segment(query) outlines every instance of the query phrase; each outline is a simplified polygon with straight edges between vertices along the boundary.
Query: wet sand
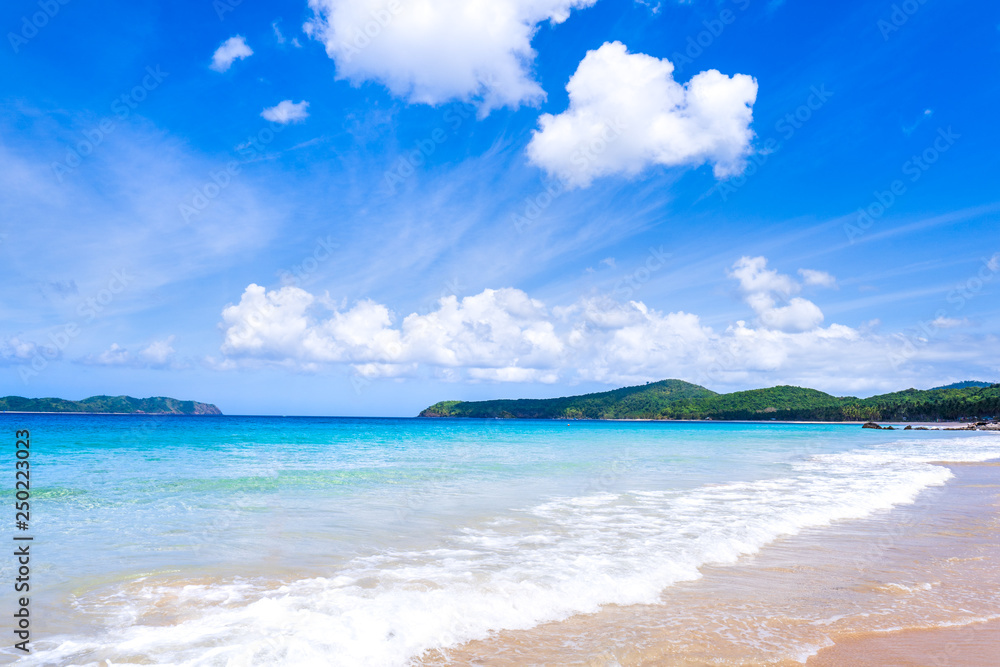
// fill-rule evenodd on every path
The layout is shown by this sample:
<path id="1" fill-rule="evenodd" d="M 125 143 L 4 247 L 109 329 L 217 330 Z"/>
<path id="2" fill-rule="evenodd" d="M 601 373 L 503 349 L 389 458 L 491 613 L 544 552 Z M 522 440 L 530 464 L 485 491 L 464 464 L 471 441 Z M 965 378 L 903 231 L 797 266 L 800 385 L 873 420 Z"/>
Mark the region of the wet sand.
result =
<path id="1" fill-rule="evenodd" d="M 880 633 L 862 633 L 837 637 L 834 645 L 824 649 L 808 661 L 808 667 L 831 667 L 849 665 L 860 667 L 893 665 L 901 667 L 918 666 L 980 667 L 1000 664 L 1000 620 L 995 620 L 948 627 L 905 629 Z M 985 507 L 987 515 L 992 514 L 994 518 L 1000 513 L 1000 462 L 980 464 L 948 464 L 961 481 L 953 480 L 952 484 L 964 482 L 968 489 L 994 489 L 992 507 Z M 1000 614 L 1000 591 L 995 582 L 983 581 L 996 600 L 996 613 Z M 995 529 L 993 535 L 987 537 L 986 545 L 993 547 L 995 556 L 999 538 Z M 983 494 L 988 504 L 990 500 L 988 492 Z"/>
<path id="2" fill-rule="evenodd" d="M 981 667 L 1000 664 L 1000 620 L 948 628 L 913 630 L 839 638 L 834 646 L 822 650 L 807 662 L 807 667 L 841 667 L 848 665 L 855 667 L 922 667 L 926 666 L 971 667 Z"/>
<path id="3" fill-rule="evenodd" d="M 422 664 L 481 665 L 695 666 L 700 665 L 920 665 L 979 666 L 1000 665 L 1000 470 L 1000 463 L 946 464 L 956 476 L 944 486 L 926 489 L 915 502 L 861 521 L 842 522 L 779 540 L 735 565 L 702 567 L 702 579 L 673 586 L 664 591 L 658 605 L 607 606 L 597 613 L 578 616 L 526 630 L 501 632 L 493 638 L 423 655 Z"/>

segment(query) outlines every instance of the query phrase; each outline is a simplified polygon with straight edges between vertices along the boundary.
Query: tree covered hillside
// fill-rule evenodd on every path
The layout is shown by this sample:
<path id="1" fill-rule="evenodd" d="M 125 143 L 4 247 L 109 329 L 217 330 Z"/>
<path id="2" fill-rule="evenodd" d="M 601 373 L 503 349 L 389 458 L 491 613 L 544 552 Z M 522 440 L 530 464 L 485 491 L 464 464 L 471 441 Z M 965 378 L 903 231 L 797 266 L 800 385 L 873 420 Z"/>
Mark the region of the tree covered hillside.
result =
<path id="1" fill-rule="evenodd" d="M 571 419 L 696 419 L 838 421 L 925 421 L 993 418 L 1000 416 L 1000 384 L 970 383 L 930 390 L 913 389 L 862 399 L 851 397 L 837 397 L 813 389 L 785 386 L 721 394 L 678 379 L 657 382 L 605 392 L 549 399 L 512 399 L 469 402 L 453 401 L 440 402 L 421 412 L 420 417 Z"/>
<path id="2" fill-rule="evenodd" d="M 188 415 L 218 415 L 222 413 L 215 405 L 164 397 L 136 398 L 128 396 L 106 396 L 102 395 L 87 398 L 80 401 L 74 401 L 56 398 L 43 398 L 33 399 L 16 396 L 0 397 L 0 411 L 29 412 L 105 413 L 183 414 Z"/>

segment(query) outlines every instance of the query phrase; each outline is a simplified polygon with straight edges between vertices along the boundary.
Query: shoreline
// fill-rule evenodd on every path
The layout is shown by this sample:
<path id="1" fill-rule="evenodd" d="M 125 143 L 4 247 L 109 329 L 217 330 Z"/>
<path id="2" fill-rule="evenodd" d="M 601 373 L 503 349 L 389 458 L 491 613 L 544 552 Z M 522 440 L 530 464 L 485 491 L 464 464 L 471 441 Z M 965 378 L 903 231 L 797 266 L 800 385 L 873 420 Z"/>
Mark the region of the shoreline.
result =
<path id="1" fill-rule="evenodd" d="M 862 426 L 871 420 L 845 421 L 788 420 L 763 419 L 759 420 L 686 419 L 624 418 L 511 418 L 489 417 L 422 417 L 418 416 L 411 419 L 471 421 L 503 421 L 510 422 L 527 421 L 564 422 L 568 425 L 575 422 L 642 423 L 703 424 L 738 424 L 837 425 Z M 978 430 L 984 432 L 994 431 L 999 429 L 976 429 L 970 428 L 979 421 L 943 421 L 937 422 L 915 421 L 887 421 L 877 422 L 881 425 L 893 426 L 893 430 L 906 430 L 905 426 L 911 426 L 911 430 Z"/>
<path id="2" fill-rule="evenodd" d="M 170 416 L 275 418 L 368 419 L 433 420 L 480 421 L 497 421 L 514 422 L 525 421 L 564 422 L 568 425 L 575 422 L 702 424 L 762 424 L 785 425 L 830 425 L 863 426 L 868 421 L 818 421 L 768 420 L 677 419 L 627 418 L 606 419 L 504 418 L 470 417 L 419 417 L 350 416 L 306 415 L 231 415 L 212 413 L 140 412 L 24 411 L 0 410 L 0 415 L 67 415 L 90 416 Z M 887 430 L 902 431 L 909 425 L 911 430 L 944 431 L 942 430 L 989 432 L 1000 431 L 1000 427 L 978 429 L 972 428 L 974 421 L 910 422 L 885 421 L 878 424 L 895 427 Z"/>
<path id="3" fill-rule="evenodd" d="M 221 432 L 190 418 L 180 430 L 120 447 L 90 446 L 77 453 L 74 442 L 91 442 L 97 420 L 62 419 L 52 422 L 53 464 L 46 476 L 59 493 L 49 513 L 58 549 L 48 549 L 47 585 L 36 601 L 40 664 L 197 662 L 207 650 L 235 662 L 268 662 L 255 637 L 274 636 L 288 661 L 306 661 L 319 651 L 382 664 L 552 664 L 600 667 L 728 665 L 800 666 L 824 648 L 867 632 L 956 623 L 993 614 L 1000 578 L 995 506 L 1000 506 L 1000 464 L 934 465 L 939 461 L 1000 460 L 1000 441 L 973 433 L 871 438 L 858 429 L 804 426 L 699 428 L 609 425 L 574 428 L 540 422 L 493 430 L 486 424 L 434 426 L 400 419 L 377 430 L 366 424 L 253 421 Z M 275 625 L 275 618 L 293 618 L 302 611 L 311 623 Z M 425 443 L 453 433 L 460 436 L 429 451 Z M 276 442 L 288 442 L 276 466 Z M 191 446 L 205 451 L 190 463 Z M 80 528 L 83 511 L 93 520 Z"/>
<path id="4" fill-rule="evenodd" d="M 914 501 L 863 519 L 841 521 L 776 540 L 733 565 L 703 565 L 700 578 L 665 588 L 657 604 L 622 606 L 608 605 L 591 614 L 581 614 L 526 630 L 499 632 L 494 637 L 423 655 L 418 664 L 433 665 L 546 663 L 601 667 L 664 666 L 687 667 L 710 664 L 828 667 L 850 665 L 859 667 L 947 665 L 957 667 L 991 664 L 1000 651 L 1000 566 L 1000 531 L 995 508 L 1000 505 L 1000 461 L 941 463 L 955 475 L 941 486 L 926 487 Z"/>
<path id="5" fill-rule="evenodd" d="M 989 663 L 989 658 L 1000 654 L 1000 606 L 996 606 L 992 616 L 951 625 L 902 627 L 881 631 L 846 633 L 835 638 L 832 645 L 822 648 L 806 661 L 806 667 L 838 667 L 847 664 L 857 667 L 881 667 L 888 664 L 904 667 L 922 667 L 926 665 L 946 665 L 950 667 L 979 667 Z M 949 484 L 960 479 L 955 469 L 994 469 L 989 486 L 1000 489 L 1000 460 L 992 460 L 977 463 L 944 461 L 934 463 L 952 471 L 956 476 Z M 1000 542 L 1000 534 L 994 521 L 992 542 Z M 1000 591 L 994 587 L 993 594 L 1000 597 Z M 993 498 L 1000 501 L 1000 493 Z"/>

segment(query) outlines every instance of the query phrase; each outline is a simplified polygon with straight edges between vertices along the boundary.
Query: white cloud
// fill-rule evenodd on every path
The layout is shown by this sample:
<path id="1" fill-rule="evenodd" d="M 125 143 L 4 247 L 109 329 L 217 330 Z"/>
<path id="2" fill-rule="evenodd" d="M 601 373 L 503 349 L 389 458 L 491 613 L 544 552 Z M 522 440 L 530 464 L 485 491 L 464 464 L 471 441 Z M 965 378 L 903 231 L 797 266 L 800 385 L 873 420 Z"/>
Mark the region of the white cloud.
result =
<path id="1" fill-rule="evenodd" d="M 172 346 L 174 335 L 165 339 L 153 342 L 135 355 L 125 347 L 117 343 L 113 343 L 109 348 L 96 356 L 90 354 L 79 361 L 87 365 L 116 366 L 126 366 L 134 368 L 157 368 L 176 367 L 174 360 L 176 352 Z"/>
<path id="2" fill-rule="evenodd" d="M 235 60 L 247 58 L 254 53 L 247 44 L 244 37 L 238 35 L 228 39 L 214 52 L 210 68 L 218 72 L 223 72 L 227 71 Z"/>
<path id="3" fill-rule="evenodd" d="M 807 269 L 799 269 L 798 273 L 802 277 L 805 284 L 832 288 L 837 286 L 836 278 L 832 275 L 826 272 L 822 271 Z"/>
<path id="4" fill-rule="evenodd" d="M 336 62 L 338 78 L 347 79 L 356 84 L 371 80 L 382 82 L 394 94 L 418 103 L 439 104 L 449 100 L 480 100 L 483 114 L 497 107 L 539 103 L 546 95 L 530 73 L 530 66 L 536 54 L 530 43 L 540 23 L 558 24 L 566 20 L 572 9 L 591 6 L 597 0 L 309 0 L 315 17 L 304 25 L 305 32 L 324 44 L 328 55 Z"/>
<path id="5" fill-rule="evenodd" d="M 502 368 L 471 368 L 468 373 L 470 379 L 497 382 L 515 382 L 519 383 L 532 382 L 538 382 L 546 384 L 552 384 L 558 382 L 560 378 L 559 374 L 553 371 L 516 367 L 506 367 Z"/>
<path id="6" fill-rule="evenodd" d="M 147 363 L 153 366 L 164 366 L 170 363 L 176 351 L 172 346 L 175 336 L 172 335 L 163 340 L 155 341 L 139 352 L 139 357 Z"/>
<path id="7" fill-rule="evenodd" d="M 131 362 L 132 358 L 128 350 L 122 347 L 117 343 L 113 343 L 110 348 L 99 355 L 94 362 L 100 365 L 125 365 Z"/>
<path id="8" fill-rule="evenodd" d="M 822 311 L 812 302 L 806 299 L 790 296 L 801 290 L 801 285 L 790 277 L 767 267 L 767 260 L 763 257 L 743 257 L 732 266 L 729 276 L 738 280 L 746 302 L 757 314 L 761 324 L 770 329 L 787 332 L 802 332 L 817 328 L 825 320 Z"/>
<path id="9" fill-rule="evenodd" d="M 713 329 L 691 312 L 660 312 L 639 301 L 620 303 L 608 297 L 588 297 L 564 306 L 550 307 L 516 288 L 490 289 L 465 298 L 443 297 L 430 312 L 399 317 L 383 305 L 364 299 L 349 308 L 291 285 L 270 291 L 252 283 L 238 303 L 222 310 L 224 361 L 213 366 L 220 369 L 265 363 L 315 371 L 331 364 L 346 364 L 364 378 L 432 375 L 445 380 L 548 383 L 590 381 L 617 384 L 675 377 L 713 386 L 788 383 L 822 387 L 887 388 L 899 382 L 917 383 L 929 364 L 976 359 L 976 350 L 953 349 L 940 340 L 914 342 L 903 335 L 880 335 L 870 326 L 854 328 L 838 324 L 820 326 L 824 315 L 814 303 L 795 296 L 778 305 L 776 297 L 796 292 L 798 283 L 768 268 L 765 258 L 741 258 L 729 273 L 740 285 L 752 310 L 758 315 L 756 324 L 738 321 L 723 330 Z M 761 297 L 772 301 L 761 308 Z"/>
<path id="10" fill-rule="evenodd" d="M 934 328 L 941 329 L 947 329 L 960 327 L 970 325 L 969 321 L 965 318 L 960 319 L 954 318 L 950 318 L 945 316 L 941 316 L 934 319 L 931 324 Z"/>
<path id="11" fill-rule="evenodd" d="M 784 331 L 806 331 L 817 327 L 825 320 L 822 312 L 815 304 L 808 300 L 798 297 L 791 299 L 787 305 L 778 307 L 769 307 L 759 312 L 761 322 L 769 328 Z"/>
<path id="12" fill-rule="evenodd" d="M 277 21 L 272 22 L 272 27 L 276 40 L 278 44 L 285 44 L 286 40 L 280 29 Z"/>
<path id="13" fill-rule="evenodd" d="M 265 108 L 260 115 L 267 120 L 283 124 L 302 121 L 309 116 L 307 110 L 309 103 L 305 101 L 294 103 L 290 100 L 285 100 L 273 107 Z"/>
<path id="14" fill-rule="evenodd" d="M 6 337 L 0 337 L 0 363 L 22 363 L 33 358 L 41 352 L 41 348 L 35 343 L 30 341 L 25 341 L 16 336 L 8 336 Z"/>
<path id="15" fill-rule="evenodd" d="M 660 13 L 661 7 L 661 2 L 656 2 L 655 4 L 649 0 L 635 0 L 636 4 L 644 6 L 648 8 L 651 14 L 656 15 Z M 685 0 L 681 0 L 682 5 Z"/>
<path id="16" fill-rule="evenodd" d="M 569 108 L 559 115 L 543 114 L 527 148 L 530 161 L 574 187 L 586 187 L 596 177 L 615 174 L 634 175 L 651 166 L 694 167 L 711 162 L 718 179 L 741 173 L 750 152 L 752 107 L 756 99 L 757 83 L 752 77 L 740 73 L 730 77 L 713 70 L 698 73 L 685 85 L 673 80 L 673 63 L 640 53 L 630 54 L 622 43 L 613 41 L 587 53 L 566 86 L 569 96 Z"/>
<path id="17" fill-rule="evenodd" d="M 786 297 L 801 290 L 800 287 L 793 279 L 786 275 L 780 274 L 775 270 L 767 268 L 767 259 L 763 257 L 748 257 L 744 256 L 735 263 L 729 273 L 730 277 L 737 279 L 743 291 L 749 293 L 776 293 Z"/>
<path id="18" fill-rule="evenodd" d="M 510 364 L 509 359 L 535 365 L 550 365 L 563 350 L 540 303 L 513 289 L 487 290 L 480 294 L 459 300 L 453 296 L 441 298 L 437 310 L 425 315 L 412 314 L 402 320 L 399 328 L 392 328 L 393 317 L 385 306 L 366 300 L 345 311 L 333 309 L 302 289 L 290 286 L 268 292 L 262 287 L 252 284 L 245 291 L 239 304 L 226 308 L 222 314 L 225 330 L 222 352 L 229 356 L 255 357 L 304 363 L 341 362 L 357 364 L 367 374 L 401 364 L 424 363 L 445 367 L 493 367 Z M 324 317 L 314 315 L 317 305 L 325 305 L 330 312 Z"/>

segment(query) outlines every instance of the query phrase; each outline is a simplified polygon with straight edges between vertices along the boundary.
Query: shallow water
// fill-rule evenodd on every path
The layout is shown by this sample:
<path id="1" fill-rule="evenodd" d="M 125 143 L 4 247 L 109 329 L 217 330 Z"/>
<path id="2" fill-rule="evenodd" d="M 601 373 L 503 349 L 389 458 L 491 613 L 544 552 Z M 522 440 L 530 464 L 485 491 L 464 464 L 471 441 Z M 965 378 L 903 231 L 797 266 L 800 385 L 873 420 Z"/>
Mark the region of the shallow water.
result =
<path id="1" fill-rule="evenodd" d="M 866 521 L 885 521 L 893 509 L 917 505 L 955 476 L 934 461 L 981 461 L 1000 457 L 1000 438 L 993 434 L 865 431 L 853 425 L 723 424 L 376 419 L 7 415 L 0 424 L 32 431 L 35 649 L 24 664 L 301 664 L 392 665 L 453 660 L 440 650 L 464 651 L 480 641 L 484 656 L 516 655 L 512 645 L 535 646 L 521 662 L 592 660 L 603 653 L 578 649 L 609 628 L 630 628 L 612 647 L 622 656 L 660 650 L 684 629 L 702 627 L 713 614 L 720 633 L 747 638 L 756 617 L 798 618 L 767 604 L 721 593 L 684 598 L 683 592 L 715 571 L 737 574 L 748 558 L 793 537 L 812 540 L 807 550 L 793 553 L 781 567 L 798 576 L 845 551 L 837 530 Z M 757 625 L 762 661 L 816 649 L 803 636 Z M 934 595 L 934 582 L 920 580 L 879 582 L 872 594 L 881 601 L 885 595 Z M 572 624 L 598 623 L 572 642 Z M 533 644 L 528 635 L 553 629 L 549 640 Z M 796 579 L 778 569 L 776 589 Z M 3 580 L 11 579 L 10 560 L 0 561 Z M 803 617 L 802 624 L 822 625 L 825 617 Z M 726 650 L 703 636 L 708 652 Z"/>

